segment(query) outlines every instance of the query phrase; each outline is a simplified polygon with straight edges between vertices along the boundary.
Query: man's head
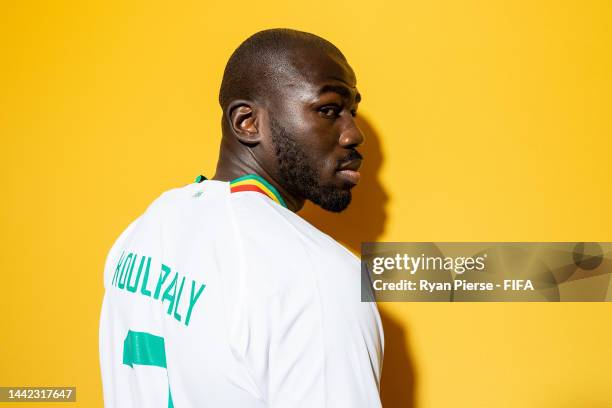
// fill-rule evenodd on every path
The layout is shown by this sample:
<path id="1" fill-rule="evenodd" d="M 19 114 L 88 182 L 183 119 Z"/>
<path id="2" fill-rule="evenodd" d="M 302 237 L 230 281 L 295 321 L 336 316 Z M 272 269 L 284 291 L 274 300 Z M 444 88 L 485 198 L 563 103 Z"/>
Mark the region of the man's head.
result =
<path id="1" fill-rule="evenodd" d="M 342 211 L 351 201 L 351 189 L 359 180 L 358 169 L 361 163 L 361 155 L 355 150 L 363 141 L 363 137 L 354 120 L 360 96 L 356 88 L 356 78 L 342 53 L 331 43 L 315 35 L 288 29 L 274 29 L 257 33 L 248 39 L 233 53 L 226 67 L 219 97 L 219 101 L 224 113 L 222 126 L 224 137 L 233 154 L 244 156 L 239 161 L 262 172 L 278 184 L 285 193 L 299 200 L 308 199 L 330 211 Z"/>

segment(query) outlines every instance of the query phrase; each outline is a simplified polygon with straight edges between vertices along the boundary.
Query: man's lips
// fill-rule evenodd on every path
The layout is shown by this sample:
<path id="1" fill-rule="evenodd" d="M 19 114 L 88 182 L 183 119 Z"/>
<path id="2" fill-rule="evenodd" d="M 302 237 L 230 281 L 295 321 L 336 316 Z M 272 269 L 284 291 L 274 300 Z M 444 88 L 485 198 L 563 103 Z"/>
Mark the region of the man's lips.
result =
<path id="1" fill-rule="evenodd" d="M 353 159 L 342 164 L 337 171 L 337 174 L 341 176 L 344 180 L 350 183 L 355 185 L 359 183 L 360 177 L 360 172 L 358 171 L 361 166 L 362 160 L 360 159 Z"/>
<path id="2" fill-rule="evenodd" d="M 363 160 L 359 159 L 354 159 L 343 163 L 343 164 L 339 166 L 339 171 L 345 170 L 358 171 L 361 166 Z"/>

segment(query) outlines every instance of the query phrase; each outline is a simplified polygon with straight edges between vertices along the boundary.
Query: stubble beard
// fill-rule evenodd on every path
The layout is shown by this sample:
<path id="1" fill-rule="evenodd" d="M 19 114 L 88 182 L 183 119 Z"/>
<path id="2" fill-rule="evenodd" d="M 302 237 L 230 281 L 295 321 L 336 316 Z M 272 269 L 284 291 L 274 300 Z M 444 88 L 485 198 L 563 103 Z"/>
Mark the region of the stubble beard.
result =
<path id="1" fill-rule="evenodd" d="M 280 182 L 285 189 L 293 195 L 309 200 L 324 209 L 333 212 L 340 212 L 347 208 L 351 201 L 352 196 L 349 188 L 342 189 L 332 185 L 321 184 L 319 180 L 321 179 L 319 170 L 315 167 L 305 150 L 295 141 L 284 127 L 272 119 L 271 124 L 271 134 L 277 160 Z"/>

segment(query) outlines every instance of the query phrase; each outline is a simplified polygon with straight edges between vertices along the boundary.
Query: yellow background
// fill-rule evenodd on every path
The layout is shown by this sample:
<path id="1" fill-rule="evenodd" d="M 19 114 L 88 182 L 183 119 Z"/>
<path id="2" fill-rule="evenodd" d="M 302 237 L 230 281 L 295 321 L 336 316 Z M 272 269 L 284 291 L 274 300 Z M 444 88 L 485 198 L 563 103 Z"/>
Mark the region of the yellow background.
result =
<path id="1" fill-rule="evenodd" d="M 102 268 L 107 251 L 120 232 L 162 191 L 191 182 L 196 174 L 213 175 L 218 150 L 220 114 L 216 99 L 224 64 L 234 48 L 250 34 L 261 29 L 281 26 L 307 30 L 328 38 L 342 49 L 357 73 L 363 99 L 360 123 L 369 137 L 364 148 L 369 173 L 356 191 L 354 207 L 338 217 L 307 207 L 305 217 L 358 251 L 359 241 L 611 241 L 612 65 L 611 1 L 516 0 L 512 1 L 260 1 L 74 1 L 2 2 L 0 17 L 0 127 L 2 146 L 0 341 L 0 385 L 77 385 L 78 407 L 102 407 L 97 347 L 98 316 L 102 297 Z M 435 408 L 512 407 L 535 408 L 612 407 L 612 304 L 425 304 L 380 304 L 388 337 L 383 382 L 385 407 Z"/>

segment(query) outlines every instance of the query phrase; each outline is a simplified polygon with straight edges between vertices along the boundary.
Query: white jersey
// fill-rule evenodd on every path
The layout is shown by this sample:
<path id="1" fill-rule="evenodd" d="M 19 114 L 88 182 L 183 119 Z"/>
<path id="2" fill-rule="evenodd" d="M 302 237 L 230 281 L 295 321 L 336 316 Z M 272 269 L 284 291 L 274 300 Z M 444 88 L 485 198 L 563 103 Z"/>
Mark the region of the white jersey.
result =
<path id="1" fill-rule="evenodd" d="M 105 406 L 127 408 L 265 408 L 380 407 L 379 384 L 382 361 L 383 332 L 376 303 L 360 302 L 360 261 L 345 248 L 289 210 L 273 187 L 260 177 L 251 175 L 229 182 L 206 180 L 166 192 L 123 232 L 113 246 L 107 258 L 104 274 L 105 293 L 100 321 L 100 355 Z"/>

